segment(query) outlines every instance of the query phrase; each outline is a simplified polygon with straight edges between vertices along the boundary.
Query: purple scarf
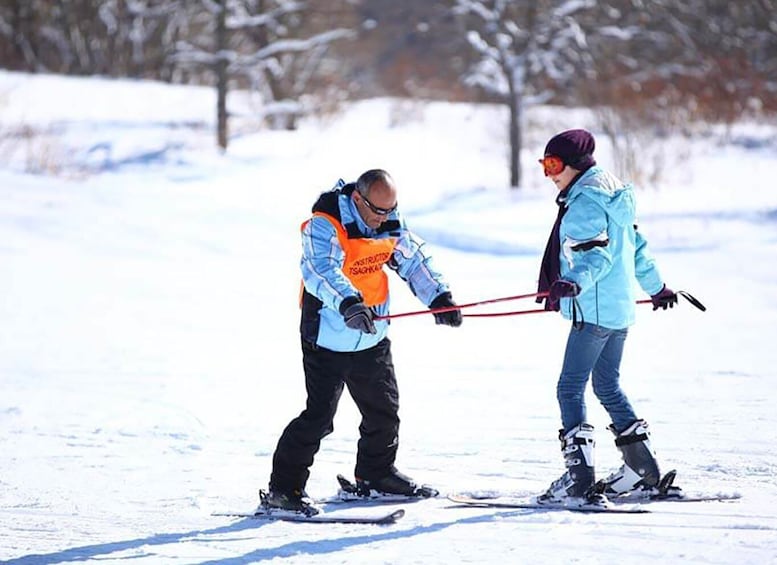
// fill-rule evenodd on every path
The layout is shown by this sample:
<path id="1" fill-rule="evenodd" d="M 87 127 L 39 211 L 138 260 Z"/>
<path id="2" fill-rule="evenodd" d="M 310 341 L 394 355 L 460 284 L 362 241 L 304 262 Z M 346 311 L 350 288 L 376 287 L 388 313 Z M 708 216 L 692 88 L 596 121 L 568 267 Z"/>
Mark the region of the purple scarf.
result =
<path id="1" fill-rule="evenodd" d="M 539 274 L 537 292 L 548 292 L 552 283 L 560 278 L 560 225 L 563 217 L 566 212 L 565 199 L 568 189 L 559 193 L 556 198 L 556 202 L 559 208 L 558 213 L 547 242 L 543 256 Z M 559 302 L 552 303 L 548 297 L 538 297 L 535 302 L 539 303 L 545 301 L 544 309 L 550 311 L 559 311 Z"/>
<path id="2" fill-rule="evenodd" d="M 559 207 L 558 213 L 546 246 L 541 265 L 538 281 L 538 292 L 548 292 L 552 283 L 560 278 L 560 225 L 563 217 L 567 210 L 566 203 L 566 198 L 571 188 L 585 172 L 594 165 L 590 164 L 582 169 L 570 182 L 564 190 L 560 191 L 556 198 L 556 203 Z M 546 297 L 542 298 L 538 297 L 535 302 L 539 303 L 545 300 L 544 310 L 554 311 L 558 311 L 560 308 L 558 301 L 553 303 Z"/>

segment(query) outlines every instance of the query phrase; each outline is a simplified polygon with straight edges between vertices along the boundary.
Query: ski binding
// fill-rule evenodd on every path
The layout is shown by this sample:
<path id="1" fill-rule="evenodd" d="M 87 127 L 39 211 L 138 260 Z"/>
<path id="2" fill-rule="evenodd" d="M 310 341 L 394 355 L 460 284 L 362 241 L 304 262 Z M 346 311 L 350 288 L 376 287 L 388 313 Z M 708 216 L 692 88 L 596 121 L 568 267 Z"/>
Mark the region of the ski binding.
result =
<path id="1" fill-rule="evenodd" d="M 608 495 L 609 499 L 615 503 L 675 502 L 733 501 L 741 498 L 741 494 L 737 493 L 687 493 L 681 488 L 673 484 L 677 474 L 676 470 L 671 470 L 663 476 L 656 487 L 640 489 L 618 496 Z M 598 482 L 595 488 L 595 492 L 602 492 Z"/>
<path id="2" fill-rule="evenodd" d="M 412 495 L 383 493 L 378 491 L 372 490 L 365 492 L 359 489 L 357 485 L 339 473 L 337 479 L 340 486 L 338 493 L 333 497 L 314 501 L 318 504 L 364 503 L 371 504 L 388 504 L 397 503 L 414 502 L 438 496 L 439 492 L 431 487 L 426 485 L 418 486 Z"/>

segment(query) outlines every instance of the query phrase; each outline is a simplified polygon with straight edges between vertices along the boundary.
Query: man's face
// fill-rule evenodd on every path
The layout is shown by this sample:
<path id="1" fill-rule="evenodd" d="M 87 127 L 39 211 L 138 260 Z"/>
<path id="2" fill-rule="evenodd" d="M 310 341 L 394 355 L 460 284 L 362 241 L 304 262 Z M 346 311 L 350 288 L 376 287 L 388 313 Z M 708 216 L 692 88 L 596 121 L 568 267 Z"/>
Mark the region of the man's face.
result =
<path id="1" fill-rule="evenodd" d="M 373 229 L 377 229 L 386 219 L 388 215 L 396 209 L 397 204 L 395 187 L 382 181 L 377 181 L 370 186 L 366 195 L 362 195 L 358 190 L 353 191 L 353 196 L 358 212 L 366 224 Z"/>

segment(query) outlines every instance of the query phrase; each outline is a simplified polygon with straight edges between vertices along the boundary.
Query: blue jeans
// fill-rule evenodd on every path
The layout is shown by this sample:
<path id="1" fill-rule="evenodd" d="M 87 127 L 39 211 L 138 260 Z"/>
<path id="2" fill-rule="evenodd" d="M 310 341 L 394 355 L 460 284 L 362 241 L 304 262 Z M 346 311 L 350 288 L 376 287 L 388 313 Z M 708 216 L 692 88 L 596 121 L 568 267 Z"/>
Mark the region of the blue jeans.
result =
<path id="1" fill-rule="evenodd" d="M 572 327 L 568 339 L 561 373 L 557 387 L 557 398 L 559 403 L 563 428 L 565 433 L 581 423 L 586 422 L 585 389 L 591 374 L 594 393 L 607 411 L 616 430 L 621 431 L 634 422 L 637 418 L 626 396 L 619 386 L 619 369 L 628 328 L 614 330 L 586 322 L 580 329 Z"/>

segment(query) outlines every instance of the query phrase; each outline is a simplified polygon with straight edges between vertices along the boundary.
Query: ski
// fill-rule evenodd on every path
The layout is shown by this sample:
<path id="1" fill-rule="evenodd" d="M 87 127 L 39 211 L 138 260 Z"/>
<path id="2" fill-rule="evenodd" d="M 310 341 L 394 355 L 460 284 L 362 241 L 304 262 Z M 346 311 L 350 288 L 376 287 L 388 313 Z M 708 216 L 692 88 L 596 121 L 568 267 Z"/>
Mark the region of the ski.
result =
<path id="1" fill-rule="evenodd" d="M 367 494 L 362 494 L 358 489 L 357 485 L 339 473 L 337 479 L 340 486 L 338 493 L 332 497 L 315 500 L 315 504 L 325 505 L 336 504 L 349 504 L 372 505 L 410 503 L 433 498 L 439 495 L 438 491 L 426 485 L 419 486 L 412 495 L 394 494 L 382 493 L 372 490 Z"/>
<path id="2" fill-rule="evenodd" d="M 360 515 L 356 516 L 321 513 L 309 516 L 299 512 L 293 512 L 280 510 L 268 512 L 261 509 L 253 512 L 214 512 L 212 516 L 244 518 L 272 521 L 280 521 L 300 523 L 354 524 L 383 525 L 392 524 L 404 516 L 405 511 L 401 508 L 388 513 L 371 516 Z"/>
<path id="3" fill-rule="evenodd" d="M 651 512 L 636 505 L 631 507 L 600 506 L 591 504 L 573 505 L 566 505 L 562 503 L 540 502 L 531 498 L 513 498 L 509 497 L 479 498 L 457 494 L 452 494 L 447 497 L 450 501 L 460 505 L 483 508 L 526 509 L 554 511 L 566 511 L 586 513 L 642 514 Z"/>

